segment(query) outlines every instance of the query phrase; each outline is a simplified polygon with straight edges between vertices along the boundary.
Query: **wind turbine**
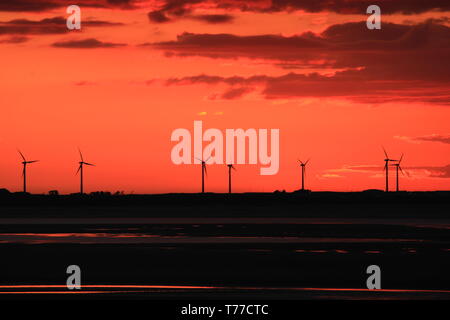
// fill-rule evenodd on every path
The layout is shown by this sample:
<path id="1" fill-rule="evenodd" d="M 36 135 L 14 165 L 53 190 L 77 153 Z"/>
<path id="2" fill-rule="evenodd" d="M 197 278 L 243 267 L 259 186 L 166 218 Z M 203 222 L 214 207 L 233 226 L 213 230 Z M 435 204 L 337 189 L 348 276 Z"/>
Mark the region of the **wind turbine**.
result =
<path id="1" fill-rule="evenodd" d="M 232 178 L 231 171 L 232 169 L 236 171 L 235 166 L 234 168 L 233 164 L 227 164 L 228 170 L 229 185 L 228 190 L 229 193 L 232 193 Z"/>
<path id="2" fill-rule="evenodd" d="M 23 163 L 23 169 L 22 173 L 23 179 L 23 192 L 26 193 L 26 168 L 27 164 L 28 164 L 40 161 L 38 160 L 27 161 L 23 154 L 22 154 L 20 150 L 18 150 L 19 153 L 23 160 L 22 165 Z"/>
<path id="3" fill-rule="evenodd" d="M 305 168 L 306 166 L 310 160 L 309 158 L 306 162 L 303 162 L 300 160 L 297 161 L 300 163 L 302 176 L 302 185 L 301 189 L 302 191 L 306 190 L 304 188 L 305 176 L 306 168 Z"/>
<path id="4" fill-rule="evenodd" d="M 396 167 L 396 190 L 398 193 L 399 189 L 399 170 L 404 176 L 404 173 L 400 165 L 403 158 L 403 153 L 397 163 L 391 165 Z"/>
<path id="5" fill-rule="evenodd" d="M 206 162 L 212 157 L 207 157 L 209 158 L 204 161 L 203 158 L 201 160 L 197 158 L 196 159 L 200 161 L 201 161 L 202 169 L 202 193 L 206 192 L 205 191 L 205 176 L 207 176 Z"/>
<path id="6" fill-rule="evenodd" d="M 80 194 L 83 194 L 83 165 L 95 166 L 93 165 L 95 164 L 88 163 L 84 161 L 83 156 L 80 149 L 78 149 L 79 151 L 81 161 L 79 163 L 79 168 L 78 166 L 77 175 L 79 171 L 80 173 Z"/>
<path id="7" fill-rule="evenodd" d="M 385 149 L 383 147 L 383 149 L 385 156 L 385 160 L 384 158 L 385 164 L 384 169 L 386 173 L 386 184 L 385 191 L 388 192 L 389 192 L 389 181 L 388 174 L 389 162 L 394 162 L 399 160 L 396 160 L 390 159 Z"/>

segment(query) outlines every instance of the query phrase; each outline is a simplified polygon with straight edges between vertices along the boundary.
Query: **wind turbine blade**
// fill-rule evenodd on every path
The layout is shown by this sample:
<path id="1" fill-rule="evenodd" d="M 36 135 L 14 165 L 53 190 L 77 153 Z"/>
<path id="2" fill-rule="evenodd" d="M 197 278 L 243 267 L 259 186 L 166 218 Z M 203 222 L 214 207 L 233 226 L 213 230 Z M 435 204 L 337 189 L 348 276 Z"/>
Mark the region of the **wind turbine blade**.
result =
<path id="1" fill-rule="evenodd" d="M 205 163 L 203 166 L 204 173 L 205 171 L 205 176 L 209 175 L 207 173 L 207 169 Z"/>
<path id="2" fill-rule="evenodd" d="M 24 156 L 19 149 L 18 151 L 21 156 L 24 162 L 25 161 L 26 161 L 25 157 Z"/>
<path id="3" fill-rule="evenodd" d="M 402 169 L 400 165 L 399 167 L 400 172 L 401 170 L 402 175 L 405 175 L 404 171 Z"/>
<path id="4" fill-rule="evenodd" d="M 388 162 L 386 162 L 383 168 L 383 171 L 386 171 L 388 164 Z"/>
<path id="5" fill-rule="evenodd" d="M 310 160 L 309 158 L 305 163 L 306 166 Z"/>
<path id="6" fill-rule="evenodd" d="M 95 165 L 90 163 L 84 162 L 84 164 L 92 166 L 96 166 Z"/>
<path id="7" fill-rule="evenodd" d="M 79 166 L 77 171 L 76 174 L 77 175 L 81 169 L 82 165 L 81 163 L 80 166 Z"/>
<path id="8" fill-rule="evenodd" d="M 80 156 L 82 162 L 84 162 L 83 156 L 81 151 L 78 147 L 78 149 Z"/>
<path id="9" fill-rule="evenodd" d="M 210 158 L 211 160 L 211 156 L 209 157 L 205 160 L 205 164 Z"/>
<path id="10" fill-rule="evenodd" d="M 403 152 L 398 162 L 400 164 L 403 158 L 404 155 Z"/>
<path id="11" fill-rule="evenodd" d="M 232 165 L 231 168 L 236 171 L 238 170 Z"/>
<path id="12" fill-rule="evenodd" d="M 387 160 L 389 158 L 387 153 L 384 147 L 382 147 L 383 150 L 386 157 Z"/>
<path id="13" fill-rule="evenodd" d="M 39 162 L 39 160 L 35 160 L 31 161 L 27 161 L 27 163 L 32 163 Z"/>

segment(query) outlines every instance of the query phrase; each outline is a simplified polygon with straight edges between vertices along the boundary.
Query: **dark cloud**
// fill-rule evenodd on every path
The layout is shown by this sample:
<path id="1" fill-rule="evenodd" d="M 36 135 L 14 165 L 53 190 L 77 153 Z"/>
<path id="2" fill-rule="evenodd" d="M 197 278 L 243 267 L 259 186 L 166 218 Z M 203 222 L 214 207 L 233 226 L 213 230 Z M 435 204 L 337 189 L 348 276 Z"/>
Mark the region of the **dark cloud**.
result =
<path id="1" fill-rule="evenodd" d="M 49 34 L 61 34 L 69 32 L 66 25 L 66 19 L 62 17 L 54 17 L 52 18 L 47 18 L 37 21 L 25 19 L 17 19 L 5 22 L 0 22 L 0 35 L 11 34 L 26 34 L 30 35 Z M 98 20 L 87 20 L 82 22 L 82 27 L 101 27 L 118 26 L 123 24 L 117 23 Z"/>
<path id="2" fill-rule="evenodd" d="M 366 10 L 369 5 L 376 4 L 380 6 L 383 14 L 403 13 L 404 14 L 416 14 L 431 11 L 450 11 L 450 3 L 446 0 L 379 0 L 375 3 L 371 0 L 360 0 L 356 1 L 340 0 L 221 0 L 155 0 L 152 2 L 158 9 L 152 12 L 159 12 L 159 15 L 174 18 L 179 18 L 198 8 L 205 9 L 217 9 L 258 12 L 289 12 L 299 10 L 315 13 L 320 12 L 335 12 L 341 14 L 359 14 L 366 15 Z M 0 11 L 23 12 L 37 12 L 50 10 L 74 4 L 84 7 L 115 8 L 125 9 L 125 10 L 138 8 L 140 3 L 146 4 L 146 0 L 77 0 L 75 4 L 72 0 L 7 0 L 0 2 Z"/>
<path id="3" fill-rule="evenodd" d="M 183 33 L 177 37 L 177 41 L 172 41 L 156 43 L 155 46 L 165 47 L 169 48 L 172 46 L 177 48 L 190 47 L 194 48 L 198 46 L 206 48 L 211 47 L 220 47 L 219 50 L 226 47 L 230 48 L 237 47 L 259 48 L 263 46 L 273 47 L 274 46 L 279 46 L 289 48 L 310 48 L 323 47 L 322 39 L 315 37 L 312 35 L 305 35 L 288 37 L 284 37 L 279 35 L 267 35 L 245 36 L 241 36 L 229 34 L 203 34 Z"/>
<path id="4" fill-rule="evenodd" d="M 418 166 L 404 167 L 403 169 L 408 171 L 412 176 L 416 175 L 420 175 L 420 172 L 421 174 L 431 178 L 450 178 L 450 165 L 439 167 L 441 166 Z"/>
<path id="5" fill-rule="evenodd" d="M 0 1 L 0 11 L 23 12 L 31 12 L 36 11 L 36 12 L 49 10 L 57 8 L 61 6 L 58 2 L 52 1 L 27 0 L 26 0 L 11 0 L 7 1 Z"/>
<path id="6" fill-rule="evenodd" d="M 159 11 L 148 12 L 148 17 L 151 22 L 159 23 L 163 23 L 171 21 L 163 12 Z"/>
<path id="7" fill-rule="evenodd" d="M 357 51 L 362 55 L 367 51 L 380 53 L 387 50 L 394 51 L 401 50 L 401 54 L 408 49 L 450 49 L 450 28 L 444 25 L 436 24 L 432 20 L 416 25 L 402 25 L 390 23 L 385 23 L 382 30 L 368 30 L 364 22 L 339 24 L 331 26 L 319 35 L 309 32 L 288 37 L 280 35 L 269 35 L 241 36 L 229 34 L 202 34 L 184 33 L 178 36 L 175 41 L 160 42 L 147 45 L 181 56 L 195 55 L 216 58 L 229 58 L 243 57 L 293 61 L 319 55 L 324 56 L 335 56 L 350 51 L 354 55 Z M 351 60 L 360 61 L 359 57 L 353 56 Z"/>
<path id="8" fill-rule="evenodd" d="M 440 167 L 432 167 L 428 169 L 432 171 L 431 172 L 430 177 L 441 178 L 450 178 L 450 165 L 446 165 L 448 166 Z"/>
<path id="9" fill-rule="evenodd" d="M 212 24 L 228 23 L 233 21 L 234 17 L 232 15 L 226 14 L 205 14 L 201 15 L 196 15 L 192 16 L 193 19 Z"/>
<path id="10" fill-rule="evenodd" d="M 356 1 L 340 0 L 304 0 L 300 1 L 296 0 L 272 0 L 271 5 L 266 11 L 278 11 L 301 10 L 314 13 L 326 11 L 335 12 L 341 14 L 366 14 L 367 7 L 374 4 L 380 6 L 382 14 L 391 14 L 395 13 L 412 14 L 417 14 L 433 10 L 444 11 L 450 11 L 450 3 L 445 0 L 429 0 L 425 1 L 419 0 L 380 0 L 375 2 L 372 0 L 360 0 Z"/>
<path id="11" fill-rule="evenodd" d="M 189 11 L 183 7 L 178 7 L 174 6 L 175 9 L 170 10 L 168 9 L 164 9 L 152 11 L 148 13 L 148 17 L 151 22 L 156 23 L 165 23 L 169 22 L 174 21 L 174 18 L 185 18 L 199 21 L 211 24 L 231 23 L 235 18 L 229 14 L 192 14 L 190 9 Z"/>
<path id="12" fill-rule="evenodd" d="M 417 81 L 413 83 L 406 81 L 390 81 L 370 80 L 365 71 L 348 71 L 338 72 L 333 76 L 326 76 L 315 73 L 307 74 L 290 73 L 280 76 L 257 75 L 249 77 L 242 77 L 238 76 L 226 77 L 203 75 L 168 79 L 165 84 L 170 85 L 213 84 L 223 83 L 232 87 L 234 93 L 239 87 L 244 93 L 248 92 L 246 88 L 257 86 L 263 96 L 267 99 L 289 99 L 307 97 L 338 97 L 364 103 L 407 102 L 424 102 L 450 105 L 450 94 L 447 86 L 439 87 L 438 83 L 433 86 L 425 81 Z M 242 97 L 243 93 L 235 95 L 228 95 L 229 99 Z"/>
<path id="13" fill-rule="evenodd" d="M 52 44 L 53 47 L 62 48 L 79 48 L 83 49 L 100 48 L 114 48 L 119 47 L 126 46 L 126 44 L 117 43 L 103 42 L 96 39 L 90 38 L 91 39 L 62 41 L 58 42 Z"/>
<path id="14" fill-rule="evenodd" d="M 292 61 L 316 59 L 316 52 L 311 49 L 327 48 L 325 41 L 314 36 L 305 35 L 286 37 L 279 35 L 267 35 L 241 36 L 229 34 L 202 34 L 184 33 L 176 37 L 177 41 L 169 41 L 149 44 L 151 43 L 144 44 L 150 47 L 165 51 L 168 56 L 200 56 L 212 58 L 222 58 L 235 59 L 241 57 L 260 59 Z"/>
<path id="15" fill-rule="evenodd" d="M 172 21 L 173 18 L 182 17 L 186 14 L 192 11 L 187 7 L 195 3 L 201 3 L 204 1 L 198 0 L 168 0 L 166 1 L 157 1 L 159 4 L 159 9 L 149 12 L 148 16 L 151 22 L 158 23 L 163 23 L 167 22 Z"/>
<path id="16" fill-rule="evenodd" d="M 107 27 L 118 26 L 122 26 L 125 24 L 117 22 L 113 22 L 98 20 L 83 20 L 81 24 L 82 26 L 95 27 Z"/>
<path id="17" fill-rule="evenodd" d="M 105 7 L 110 7 L 108 6 L 116 7 L 124 9 L 135 9 L 137 8 L 135 4 L 139 2 L 142 2 L 142 0 L 107 0 L 106 3 Z"/>
<path id="18" fill-rule="evenodd" d="M 419 142 L 423 141 L 428 142 L 438 142 L 446 144 L 450 144 L 450 135 L 446 135 L 432 134 L 432 135 L 413 137 L 405 137 L 397 136 L 396 138 L 413 142 Z"/>
<path id="19" fill-rule="evenodd" d="M 257 12 L 290 12 L 300 10 L 312 13 L 325 12 L 335 12 L 341 14 L 357 14 L 366 15 L 366 11 L 369 6 L 375 4 L 380 6 L 382 14 L 392 14 L 396 13 L 409 14 L 417 14 L 432 11 L 450 11 L 450 3 L 446 0 L 380 0 L 375 3 L 371 0 L 360 0 L 356 1 L 340 0 L 254 0 L 247 1 L 243 0 L 166 0 L 155 2 L 159 5 L 159 9 L 149 13 L 160 19 L 151 20 L 155 22 L 165 22 L 173 19 L 182 17 L 198 8 L 207 8 Z"/>
<path id="20" fill-rule="evenodd" d="M 437 134 L 435 135 L 425 136 L 413 138 L 415 139 L 413 140 L 422 141 L 439 142 L 447 144 L 450 144 L 450 135 L 437 135 Z"/>
<path id="21" fill-rule="evenodd" d="M 196 20 L 210 24 L 229 23 L 234 20 L 234 16 L 230 14 L 219 14 L 215 13 L 207 14 L 195 14 L 195 9 L 201 8 L 206 9 L 234 9 L 239 10 L 243 9 L 241 6 L 242 1 L 226 1 L 202 0 L 167 0 L 165 1 L 160 1 L 159 9 L 153 11 L 148 14 L 150 21 L 157 23 L 163 23 L 176 20 L 176 19 L 185 18 Z M 256 0 L 246 2 L 253 3 L 257 2 Z"/>
<path id="22" fill-rule="evenodd" d="M 60 17 L 56 17 L 54 18 L 48 18 L 37 21 L 33 21 L 25 19 L 19 19 L 13 20 L 6 22 L 0 22 L 0 34 L 27 34 L 31 35 L 42 34 L 59 34 L 64 33 L 68 31 L 66 25 L 66 20 Z"/>
<path id="23" fill-rule="evenodd" d="M 0 2 L 0 11 L 15 12 L 40 12 L 52 10 L 59 8 L 66 7 L 70 5 L 77 5 L 81 7 L 107 8 L 132 9 L 136 9 L 135 3 L 142 1 L 140 0 L 78 0 L 74 2 L 73 0 L 4 0 Z"/>
<path id="24" fill-rule="evenodd" d="M 236 88 L 232 88 L 224 92 L 221 96 L 222 99 L 229 100 L 240 98 L 246 94 L 251 92 L 254 91 L 254 88 L 244 87 L 240 87 Z"/>
<path id="25" fill-rule="evenodd" d="M 264 75 L 248 77 L 248 78 L 237 76 L 230 77 L 214 76 L 202 74 L 195 76 L 190 76 L 178 78 L 171 78 L 166 81 L 166 85 L 180 85 L 203 84 L 215 84 L 224 83 L 229 85 L 233 85 L 254 84 L 263 83 L 272 78 Z"/>
<path id="26" fill-rule="evenodd" d="M 331 76 L 316 74 L 307 75 L 293 72 L 282 76 L 272 77 L 261 75 L 246 78 L 238 77 L 221 78 L 210 75 L 204 75 L 174 79 L 169 79 L 167 83 L 224 83 L 234 86 L 233 82 L 240 82 L 239 86 L 244 87 L 252 86 L 256 81 L 267 99 L 307 97 L 345 97 L 359 102 L 380 103 L 400 101 L 407 102 L 421 102 L 450 105 L 450 28 L 430 21 L 415 25 L 403 25 L 386 23 L 383 30 L 372 31 L 367 29 L 363 23 L 349 23 L 330 26 L 321 34 L 306 33 L 289 37 L 278 35 L 239 36 L 228 34 L 199 34 L 185 33 L 179 36 L 176 41 L 163 42 L 147 45 L 162 50 L 169 56 L 197 56 L 234 59 L 241 57 L 264 61 L 289 69 L 320 68 L 331 68 L 342 70 Z"/>
<path id="27" fill-rule="evenodd" d="M 17 44 L 26 42 L 30 39 L 28 37 L 22 36 L 14 36 L 4 39 L 0 39 L 0 43 L 11 44 Z"/>
<path id="28" fill-rule="evenodd" d="M 278 35 L 239 36 L 230 34 L 200 34 L 184 33 L 178 36 L 176 40 L 145 45 L 164 51 L 167 56 L 200 56 L 212 58 L 220 58 L 235 59 L 241 57 L 268 60 L 277 65 L 302 68 L 319 66 L 339 68 L 371 68 L 371 74 L 377 75 L 381 78 L 412 77 L 408 75 L 415 74 L 415 78 L 423 78 L 428 77 L 450 79 L 450 61 L 449 57 L 450 45 L 450 28 L 446 26 L 429 21 L 418 25 L 402 25 L 385 23 L 383 29 L 375 32 L 367 29 L 364 23 L 349 23 L 331 26 L 321 34 L 306 33 L 289 37 Z"/>

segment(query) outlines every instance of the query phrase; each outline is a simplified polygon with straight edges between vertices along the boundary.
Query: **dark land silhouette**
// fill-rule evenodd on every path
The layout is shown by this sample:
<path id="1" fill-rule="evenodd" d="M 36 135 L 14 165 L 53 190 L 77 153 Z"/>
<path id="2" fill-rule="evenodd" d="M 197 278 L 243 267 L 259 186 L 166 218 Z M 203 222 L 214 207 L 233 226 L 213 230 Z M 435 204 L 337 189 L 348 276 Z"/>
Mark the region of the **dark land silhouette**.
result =
<path id="1" fill-rule="evenodd" d="M 383 218 L 450 218 L 450 191 L 414 192 L 394 192 L 386 193 L 379 190 L 369 190 L 361 192 L 312 192 L 308 190 L 301 190 L 291 193 L 277 191 L 273 193 L 244 193 L 228 194 L 224 193 L 162 194 L 125 195 L 121 193 L 112 194 L 108 192 L 94 192 L 88 195 L 84 194 L 59 195 L 55 190 L 49 195 L 44 195 L 17 193 L 10 193 L 4 189 L 0 193 L 0 217 L 85 217 L 103 216 L 108 217 L 227 217 L 235 218 L 244 217 L 322 217 L 343 218 L 347 217 L 360 218 L 378 217 Z"/>

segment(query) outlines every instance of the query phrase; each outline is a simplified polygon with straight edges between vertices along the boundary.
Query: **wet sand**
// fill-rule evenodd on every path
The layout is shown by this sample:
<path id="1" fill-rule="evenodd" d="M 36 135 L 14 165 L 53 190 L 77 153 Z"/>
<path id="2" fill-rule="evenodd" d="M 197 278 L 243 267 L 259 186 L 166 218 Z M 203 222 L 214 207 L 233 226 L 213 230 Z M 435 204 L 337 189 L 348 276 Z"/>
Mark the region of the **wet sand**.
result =
<path id="1" fill-rule="evenodd" d="M 23 204 L 7 205 L 0 218 L 0 298 L 65 296 L 70 297 L 145 299 L 419 299 L 449 299 L 450 281 L 450 254 L 449 207 L 446 200 L 410 202 L 372 204 L 364 202 L 332 201 L 328 203 L 292 203 L 281 206 L 278 199 L 269 205 L 237 202 L 223 206 L 214 204 L 184 203 L 130 206 L 97 203 L 93 205 L 83 204 L 65 207 L 63 203 L 35 207 Z M 82 271 L 82 293 L 69 293 L 63 288 L 67 278 L 66 267 L 74 264 L 79 265 Z M 374 264 L 380 266 L 382 291 L 374 292 L 366 290 L 366 267 Z M 185 216 L 179 215 L 182 208 Z"/>
<path id="2" fill-rule="evenodd" d="M 374 296 L 370 293 L 349 290 L 321 291 L 296 290 L 292 288 L 317 288 L 364 289 L 367 276 L 364 271 L 371 264 L 379 265 L 382 270 L 382 288 L 405 290 L 446 290 L 450 288 L 450 244 L 447 229 L 417 227 L 372 225 L 266 225 L 229 225 L 228 229 L 223 225 L 176 225 L 171 229 L 166 225 L 130 225 L 124 230 L 116 225 L 51 225 L 38 226 L 48 232 L 44 235 L 37 233 L 26 236 L 21 235 L 0 244 L 0 253 L 5 258 L 0 266 L 2 276 L 1 284 L 64 284 L 67 276 L 65 270 L 69 264 L 77 264 L 82 268 L 83 284 L 198 286 L 223 287 L 229 290 L 192 291 L 192 298 L 248 297 L 265 296 L 275 299 L 300 298 L 391 298 L 400 297 L 430 298 L 433 292 L 386 292 Z M 189 290 L 145 291 L 126 290 L 115 296 L 170 297 L 190 297 Z M 52 234 L 50 230 L 66 231 L 64 227 L 79 232 L 78 236 L 90 228 L 89 242 L 85 243 L 71 233 L 65 234 Z M 140 243 L 129 242 L 129 236 L 123 237 L 123 232 L 129 233 L 129 228 L 137 229 L 134 240 Z M 100 228 L 105 242 L 95 243 L 97 234 L 92 232 Z M 146 233 L 154 241 L 148 244 L 141 235 Z M 3 241 L 8 235 L 3 225 L 0 237 Z M 448 293 L 435 293 L 436 298 L 448 297 Z M 27 225 L 27 233 L 37 226 Z M 12 228 L 25 227 L 8 225 L 11 236 Z M 271 234 L 273 237 L 262 237 L 261 234 Z M 260 288 L 248 291 L 245 287 Z M 185 233 L 181 238 L 177 233 Z M 375 235 L 379 238 L 366 238 Z M 266 287 L 278 288 L 270 290 Z"/>

